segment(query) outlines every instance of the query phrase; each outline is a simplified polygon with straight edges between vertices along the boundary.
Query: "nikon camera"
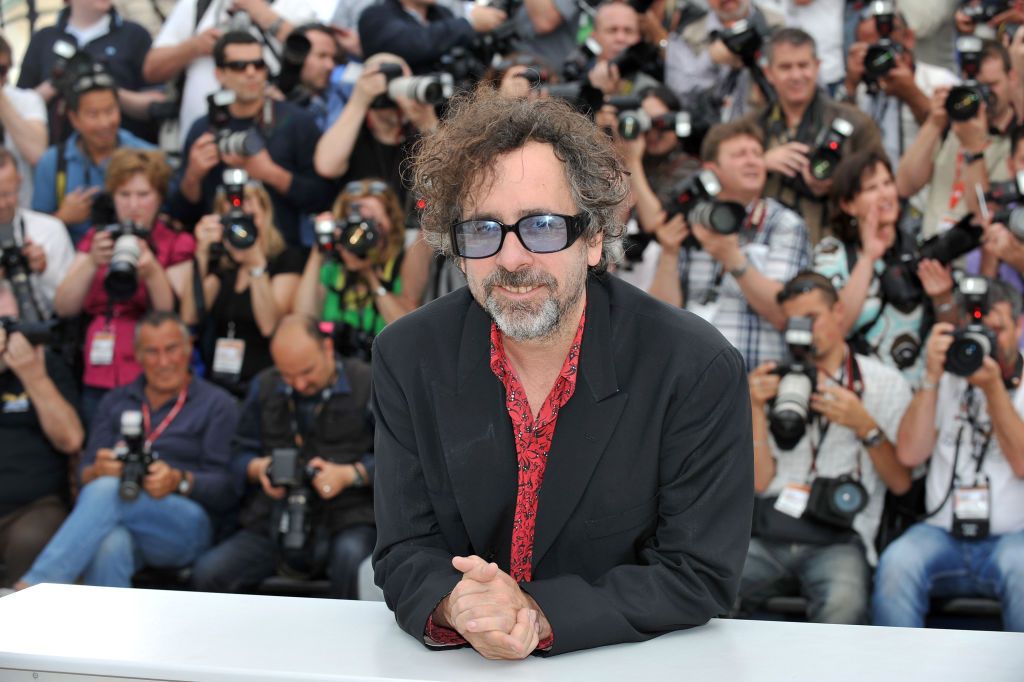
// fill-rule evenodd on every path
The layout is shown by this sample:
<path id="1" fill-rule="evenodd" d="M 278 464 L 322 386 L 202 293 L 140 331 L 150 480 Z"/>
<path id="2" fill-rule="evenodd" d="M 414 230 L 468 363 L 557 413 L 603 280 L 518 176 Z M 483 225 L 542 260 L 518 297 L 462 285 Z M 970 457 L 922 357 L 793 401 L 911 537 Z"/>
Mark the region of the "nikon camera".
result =
<path id="1" fill-rule="evenodd" d="M 960 36 L 956 42 L 956 49 L 960 56 L 960 65 L 963 82 L 950 90 L 945 105 L 946 110 L 951 120 L 959 122 L 967 121 L 978 115 L 982 101 L 991 107 L 993 95 L 989 87 L 977 80 L 981 68 L 983 41 L 975 36 Z"/>
<path id="2" fill-rule="evenodd" d="M 709 169 L 702 169 L 685 180 L 675 191 L 675 197 L 668 210 L 669 217 L 682 213 L 689 225 L 698 224 L 703 225 L 721 234 L 734 234 L 740 230 L 746 217 L 746 209 L 738 203 L 716 199 L 722 190 L 721 184 L 714 172 Z M 701 248 L 699 243 L 691 233 L 682 246 L 689 248 Z"/>
<path id="3" fill-rule="evenodd" d="M 954 341 L 947 352 L 945 370 L 958 376 L 968 377 L 981 368 L 985 357 L 996 357 L 997 341 L 995 333 L 983 324 L 982 320 L 990 309 L 988 280 L 984 277 L 963 277 L 958 288 L 967 320 L 964 327 L 953 332 Z"/>
<path id="4" fill-rule="evenodd" d="M 99 194 L 94 200 L 91 212 L 91 221 L 96 227 L 97 233 L 104 232 L 110 234 L 113 240 L 113 254 L 104 279 L 104 288 L 111 300 L 116 302 L 128 300 L 135 294 L 138 286 L 138 262 L 141 255 L 141 241 L 149 241 L 150 230 L 131 221 L 120 221 L 115 211 L 112 198 L 107 192 Z"/>
<path id="5" fill-rule="evenodd" d="M 119 488 L 119 497 L 126 501 L 133 501 L 138 498 L 143 488 L 143 481 L 148 472 L 150 464 L 157 459 L 144 439 L 142 413 L 137 410 L 127 410 L 121 413 L 121 437 L 123 444 L 115 448 L 115 455 L 123 464 L 122 473 Z"/>
<path id="6" fill-rule="evenodd" d="M 207 96 L 209 125 L 216 142 L 218 150 L 221 155 L 228 154 L 245 157 L 253 156 L 263 150 L 266 146 L 266 142 L 260 132 L 253 128 L 234 132 L 230 127 L 232 116 L 229 109 L 236 99 L 235 92 L 228 90 L 218 90 Z"/>
<path id="7" fill-rule="evenodd" d="M 769 427 L 777 446 L 782 450 L 791 450 L 803 437 L 811 417 L 810 399 L 817 383 L 817 369 L 813 362 L 813 320 L 808 317 L 794 317 L 788 321 L 784 338 L 790 353 L 790 361 L 775 368 L 773 372 L 781 377 L 777 394 L 769 413 Z"/>
<path id="8" fill-rule="evenodd" d="M 338 254 L 342 249 L 361 259 L 367 259 L 383 239 L 379 228 L 374 220 L 361 215 L 358 202 L 351 204 L 345 221 L 338 221 L 331 219 L 317 220 L 314 226 L 317 248 L 328 254 Z"/>

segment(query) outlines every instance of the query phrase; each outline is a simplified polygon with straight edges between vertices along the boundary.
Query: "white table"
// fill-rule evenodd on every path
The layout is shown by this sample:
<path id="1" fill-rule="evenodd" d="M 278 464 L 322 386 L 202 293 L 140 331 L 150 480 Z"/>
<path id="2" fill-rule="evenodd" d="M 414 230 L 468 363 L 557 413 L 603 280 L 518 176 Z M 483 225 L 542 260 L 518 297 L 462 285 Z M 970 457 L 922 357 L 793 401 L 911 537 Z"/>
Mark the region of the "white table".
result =
<path id="1" fill-rule="evenodd" d="M 640 644 L 620 645 L 543 659 L 534 657 L 514 662 L 485 660 L 471 650 L 431 652 L 399 629 L 384 603 L 104 588 L 43 584 L 0 599 L 0 680 L 84 681 L 98 679 L 197 680 L 216 682 L 266 680 L 440 680 L 521 682 L 583 680 L 587 682 L 659 680 L 709 682 L 850 680 L 858 682 L 956 680 L 963 682 L 1024 681 L 1024 634 L 841 626 L 745 621 L 715 620 L 705 626 L 671 634 Z"/>

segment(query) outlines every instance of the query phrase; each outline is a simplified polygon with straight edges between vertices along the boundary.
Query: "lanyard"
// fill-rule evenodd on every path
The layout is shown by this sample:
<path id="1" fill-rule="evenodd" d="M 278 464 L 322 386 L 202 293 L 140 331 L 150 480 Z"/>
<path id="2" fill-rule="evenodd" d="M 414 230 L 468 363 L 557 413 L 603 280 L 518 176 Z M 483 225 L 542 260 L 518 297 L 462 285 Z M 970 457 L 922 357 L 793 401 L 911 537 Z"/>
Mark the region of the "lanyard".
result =
<path id="1" fill-rule="evenodd" d="M 992 440 L 993 429 L 990 423 L 986 429 L 978 423 L 977 418 L 978 405 L 975 400 L 975 390 L 973 386 L 968 386 L 961 402 L 961 420 L 966 421 L 971 429 L 972 457 L 975 461 L 974 473 L 976 481 L 981 470 Z M 957 455 L 961 444 L 960 440 L 963 434 L 963 424 L 958 434 L 956 446 Z M 954 467 L 954 478 L 958 480 L 959 476 Z M 956 453 L 953 461 L 957 461 Z"/>
<path id="2" fill-rule="evenodd" d="M 145 441 L 146 447 L 151 447 L 154 442 L 158 439 L 170 424 L 178 415 L 182 409 L 187 395 L 187 385 L 180 390 L 175 404 L 161 423 L 151 433 L 151 415 L 149 406 L 146 400 L 143 401 L 142 407 L 144 426 L 144 433 L 148 434 Z"/>
<path id="3" fill-rule="evenodd" d="M 847 388 L 861 397 L 863 390 L 863 386 L 858 364 L 856 363 L 852 350 L 847 346 L 845 365 L 841 367 L 840 377 L 829 376 L 836 384 L 841 386 L 845 384 Z M 820 415 L 816 415 L 813 423 L 817 428 L 819 436 L 816 442 L 809 432 L 808 436 L 811 452 L 811 463 L 807 478 L 808 483 L 818 474 L 816 465 L 820 448 L 825 438 L 831 422 L 826 421 L 822 427 Z M 860 454 L 858 453 L 856 463 L 857 480 L 860 480 L 862 471 L 861 466 Z"/>
<path id="4" fill-rule="evenodd" d="M 312 418 L 309 423 L 308 428 L 309 433 L 313 431 L 321 413 L 324 407 L 333 395 L 333 387 L 338 380 L 339 372 L 339 365 L 336 363 L 336 371 L 331 380 L 330 386 L 321 391 L 320 396 L 320 400 L 314 410 Z M 297 410 L 294 398 L 294 392 L 290 390 L 288 394 L 288 403 L 290 425 L 296 447 L 301 450 L 304 446 L 305 439 L 301 433 L 299 428 L 297 416 Z"/>

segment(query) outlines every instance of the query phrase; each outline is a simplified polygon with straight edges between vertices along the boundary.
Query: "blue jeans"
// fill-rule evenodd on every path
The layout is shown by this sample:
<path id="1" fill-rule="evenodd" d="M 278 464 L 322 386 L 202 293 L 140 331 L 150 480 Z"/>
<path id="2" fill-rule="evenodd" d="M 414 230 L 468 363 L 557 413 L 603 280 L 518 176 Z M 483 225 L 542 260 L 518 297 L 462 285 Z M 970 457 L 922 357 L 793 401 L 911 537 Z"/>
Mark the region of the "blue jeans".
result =
<path id="1" fill-rule="evenodd" d="M 873 622 L 877 625 L 912 627 L 923 627 L 931 597 L 981 596 L 1000 599 L 1002 606 L 1004 628 L 1009 631 L 1024 632 L 1024 531 L 974 541 L 958 540 L 944 529 L 922 523 L 913 526 L 886 548 L 880 560 L 876 575 L 872 607 Z"/>
<path id="2" fill-rule="evenodd" d="M 801 594 L 808 599 L 807 617 L 813 623 L 863 624 L 867 622 L 870 572 L 861 543 L 855 541 L 825 546 L 777 542 L 752 537 L 742 575 L 740 589 L 741 608 L 748 612 L 756 611 L 770 597 Z"/>
<path id="3" fill-rule="evenodd" d="M 122 501 L 118 495 L 119 477 L 106 476 L 97 479 L 82 488 L 74 509 L 22 579 L 30 585 L 44 582 L 71 583 L 81 576 L 84 584 L 130 588 L 132 575 L 144 565 L 175 568 L 189 565 L 212 541 L 212 525 L 205 511 L 196 501 L 174 494 L 156 500 L 144 492 L 133 502 Z"/>
<path id="4" fill-rule="evenodd" d="M 244 529 L 205 553 L 195 563 L 192 574 L 193 587 L 199 591 L 218 592 L 239 592 L 257 585 L 264 579 L 274 575 L 277 570 L 277 555 L 274 544 L 268 534 Z M 326 571 L 331 584 L 331 597 L 355 600 L 358 596 L 358 575 L 360 563 L 372 552 L 376 538 L 375 526 L 360 524 L 345 528 L 332 536 Z"/>

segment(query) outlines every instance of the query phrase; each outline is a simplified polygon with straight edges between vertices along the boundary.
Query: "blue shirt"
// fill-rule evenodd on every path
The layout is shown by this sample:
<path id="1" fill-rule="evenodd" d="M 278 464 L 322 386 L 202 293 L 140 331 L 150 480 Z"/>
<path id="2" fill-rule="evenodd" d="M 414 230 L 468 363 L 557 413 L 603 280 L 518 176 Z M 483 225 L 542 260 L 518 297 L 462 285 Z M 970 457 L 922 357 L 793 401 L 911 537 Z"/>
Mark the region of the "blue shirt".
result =
<path id="1" fill-rule="evenodd" d="M 226 391 L 194 375 L 188 387 L 184 407 L 153 443 L 153 449 L 170 467 L 191 472 L 195 481 L 190 496 L 214 516 L 236 509 L 238 498 L 238 487 L 233 483 L 230 472 L 231 442 L 237 426 L 239 415 L 236 402 Z M 98 406 L 78 473 L 95 461 L 97 449 L 113 448 L 121 438 L 120 427 L 121 413 L 127 410 L 141 410 L 144 399 L 145 374 L 132 383 L 113 389 L 106 394 Z M 151 430 L 155 430 L 173 409 L 176 399 L 171 400 L 151 411 Z"/>
<path id="2" fill-rule="evenodd" d="M 103 187 L 109 158 L 97 166 L 78 144 L 80 137 L 76 131 L 61 146 L 64 150 L 66 162 L 66 179 L 64 195 L 80 187 Z M 53 145 L 46 150 L 38 162 L 35 172 L 34 191 L 31 208 L 40 212 L 52 214 L 56 212 L 63 198 L 57 197 L 58 145 Z M 153 145 L 122 129 L 118 131 L 118 147 L 145 149 L 156 149 Z M 68 227 L 71 238 L 76 246 L 91 226 L 91 221 L 86 220 Z"/>

